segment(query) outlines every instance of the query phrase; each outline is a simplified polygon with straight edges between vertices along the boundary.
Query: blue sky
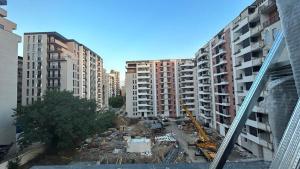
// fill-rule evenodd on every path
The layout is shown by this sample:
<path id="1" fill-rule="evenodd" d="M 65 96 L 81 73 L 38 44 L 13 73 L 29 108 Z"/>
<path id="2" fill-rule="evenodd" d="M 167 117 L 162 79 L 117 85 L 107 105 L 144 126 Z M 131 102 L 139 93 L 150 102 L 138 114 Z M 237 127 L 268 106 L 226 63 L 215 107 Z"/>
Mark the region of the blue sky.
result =
<path id="1" fill-rule="evenodd" d="M 102 56 L 104 61 L 104 65 L 107 70 L 114 69 L 121 72 L 121 81 L 124 81 L 125 75 L 125 64 L 126 60 L 158 59 L 167 58 L 187 58 L 192 57 L 197 50 L 213 36 L 238 15 L 246 6 L 251 4 L 255 0 L 8 0 L 8 18 L 18 24 L 16 33 L 22 36 L 24 32 L 56 31 L 68 38 L 75 39 L 84 44 Z M 18 54 L 22 56 L 22 45 L 20 45 Z"/>

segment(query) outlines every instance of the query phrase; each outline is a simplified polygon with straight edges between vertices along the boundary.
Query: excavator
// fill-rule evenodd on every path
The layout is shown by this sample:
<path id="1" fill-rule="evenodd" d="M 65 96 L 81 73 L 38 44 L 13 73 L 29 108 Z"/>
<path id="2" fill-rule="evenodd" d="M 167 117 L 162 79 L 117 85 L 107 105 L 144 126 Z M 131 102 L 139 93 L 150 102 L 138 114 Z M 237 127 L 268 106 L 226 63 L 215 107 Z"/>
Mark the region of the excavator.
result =
<path id="1" fill-rule="evenodd" d="M 187 106 L 183 104 L 182 100 L 180 100 L 182 106 L 187 115 L 193 124 L 196 130 L 198 136 L 198 140 L 195 142 L 195 146 L 196 146 L 198 150 L 202 152 L 204 156 L 208 161 L 212 161 L 215 157 L 216 156 L 217 146 L 208 136 L 202 126 L 196 119 L 193 115 L 194 114 L 190 111 L 189 110 Z"/>

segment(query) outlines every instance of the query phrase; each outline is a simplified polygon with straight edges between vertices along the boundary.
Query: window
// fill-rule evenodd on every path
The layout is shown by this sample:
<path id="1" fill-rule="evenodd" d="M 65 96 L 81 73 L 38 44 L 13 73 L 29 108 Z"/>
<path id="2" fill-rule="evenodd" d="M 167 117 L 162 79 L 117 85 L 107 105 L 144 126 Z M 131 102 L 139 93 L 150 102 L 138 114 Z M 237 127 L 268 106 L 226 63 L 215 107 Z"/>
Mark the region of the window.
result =
<path id="1" fill-rule="evenodd" d="M 27 78 L 29 78 L 29 71 L 27 71 Z"/>
<path id="2" fill-rule="evenodd" d="M 249 126 L 249 133 L 252 135 L 257 137 L 257 129 L 253 127 Z"/>
<path id="3" fill-rule="evenodd" d="M 35 84 L 33 79 L 32 82 L 32 87 L 34 87 L 34 83 Z"/>
<path id="4" fill-rule="evenodd" d="M 27 87 L 29 87 L 29 80 L 27 80 Z"/>
<path id="5" fill-rule="evenodd" d="M 38 43 L 41 43 L 42 37 L 42 35 L 38 35 Z"/>
<path id="6" fill-rule="evenodd" d="M 34 96 L 34 89 L 32 87 L 32 96 Z"/>
<path id="7" fill-rule="evenodd" d="M 36 77 L 35 76 L 35 72 L 33 70 L 32 72 L 32 78 Z"/>
<path id="8" fill-rule="evenodd" d="M 247 68 L 243 69 L 245 70 L 245 76 L 249 76 L 252 75 L 252 67 Z"/>
<path id="9" fill-rule="evenodd" d="M 4 31 L 4 25 L 0 24 L 0 29 L 3 29 Z"/>
<path id="10" fill-rule="evenodd" d="M 29 96 L 29 89 L 26 89 L 26 95 Z"/>
<path id="11" fill-rule="evenodd" d="M 30 69 L 30 62 L 27 62 L 27 69 Z"/>
<path id="12" fill-rule="evenodd" d="M 32 65 L 32 69 L 35 69 L 35 63 L 33 61 Z"/>

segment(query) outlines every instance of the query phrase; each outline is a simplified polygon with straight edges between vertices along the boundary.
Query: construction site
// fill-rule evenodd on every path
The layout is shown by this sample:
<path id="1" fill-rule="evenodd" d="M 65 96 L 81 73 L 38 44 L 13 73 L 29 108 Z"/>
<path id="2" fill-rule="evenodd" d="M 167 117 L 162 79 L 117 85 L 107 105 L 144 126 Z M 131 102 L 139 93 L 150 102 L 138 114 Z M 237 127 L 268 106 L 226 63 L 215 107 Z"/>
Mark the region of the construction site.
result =
<path id="1" fill-rule="evenodd" d="M 211 129 L 202 127 L 202 126 L 186 109 L 188 117 L 180 119 L 160 118 L 136 119 L 130 119 L 121 114 L 117 116 L 116 128 L 111 128 L 107 131 L 92 138 L 86 139 L 84 144 L 78 149 L 78 154 L 73 160 L 73 162 L 94 162 L 97 164 L 108 164 L 159 163 L 167 164 L 186 163 L 203 162 L 212 161 L 214 158 L 217 150 L 223 139 L 217 132 Z M 236 161 L 254 158 L 254 156 L 239 147 L 235 147 L 228 160 Z"/>

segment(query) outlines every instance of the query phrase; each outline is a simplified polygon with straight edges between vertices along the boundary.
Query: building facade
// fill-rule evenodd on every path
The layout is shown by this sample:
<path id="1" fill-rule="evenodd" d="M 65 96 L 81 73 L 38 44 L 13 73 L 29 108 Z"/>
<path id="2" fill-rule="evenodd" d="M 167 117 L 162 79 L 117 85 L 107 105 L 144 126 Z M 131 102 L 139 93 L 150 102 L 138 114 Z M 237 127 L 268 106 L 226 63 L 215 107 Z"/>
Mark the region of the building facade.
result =
<path id="1" fill-rule="evenodd" d="M 235 108 L 234 86 L 233 73 L 232 59 L 231 50 L 231 43 L 230 26 L 227 26 L 217 34 L 211 41 L 212 66 L 213 72 L 212 70 L 213 75 L 214 93 L 214 98 L 216 118 L 216 129 L 221 135 L 225 136 L 229 129 L 230 125 L 234 118 L 236 113 Z"/>
<path id="2" fill-rule="evenodd" d="M 235 52 L 233 56 L 235 64 L 234 70 L 236 79 L 235 84 L 236 94 L 235 92 L 236 104 L 236 109 L 238 110 L 243 101 L 255 78 L 276 37 L 276 34 L 280 31 L 281 27 L 279 20 L 279 16 L 275 1 L 271 0 L 258 0 L 243 11 L 240 15 L 240 17 L 234 20 L 232 34 L 234 37 L 233 48 Z M 254 153 L 258 157 L 268 160 L 272 160 L 274 153 L 274 148 L 270 126 L 270 121 L 275 120 L 269 117 L 269 111 L 258 103 L 253 110 L 252 114 L 247 121 L 239 140 L 239 144 Z M 265 90 L 262 95 L 269 93 Z"/>
<path id="3" fill-rule="evenodd" d="M 233 120 L 249 90 L 256 76 L 276 37 L 276 35 L 281 29 L 280 20 L 277 9 L 275 0 L 256 0 L 255 2 L 243 10 L 238 17 L 237 17 L 225 27 L 196 53 L 195 58 L 197 66 L 198 100 L 199 108 L 198 119 L 205 124 L 214 128 L 223 136 L 226 134 Z M 242 133 L 238 140 L 238 144 L 251 152 L 259 158 L 267 160 L 272 160 L 274 153 L 274 145 L 272 133 L 270 127 L 270 123 L 274 123 L 275 118 L 272 115 L 271 109 L 263 103 L 258 103 L 254 108 L 252 114 L 247 121 Z M 263 98 L 268 98 L 271 92 L 265 89 L 261 96 Z M 283 58 L 287 58 L 287 51 L 285 51 Z"/>
<path id="4" fill-rule="evenodd" d="M 115 70 L 111 70 L 110 72 L 111 80 L 112 96 L 120 96 L 121 94 L 120 81 L 120 77 L 119 72 Z"/>
<path id="5" fill-rule="evenodd" d="M 195 59 L 197 67 L 196 70 L 197 71 L 196 82 L 198 90 L 198 108 L 199 112 L 197 113 L 197 117 L 199 121 L 200 121 L 206 126 L 208 126 L 212 128 L 216 128 L 216 122 L 215 105 L 214 93 L 213 78 L 212 69 L 212 65 L 211 67 L 212 61 L 210 43 L 206 43 L 203 47 L 199 49 L 195 55 Z"/>
<path id="6" fill-rule="evenodd" d="M 101 103 L 102 94 L 101 90 L 103 62 L 100 56 L 85 46 L 72 39 L 68 39 L 56 32 L 34 32 L 32 33 L 24 33 L 23 62 L 22 105 L 30 104 L 36 100 L 41 99 L 47 90 L 63 90 L 72 91 L 74 95 L 82 98 L 93 99 Z"/>
<path id="7" fill-rule="evenodd" d="M 196 67 L 193 59 L 176 59 L 172 60 L 130 61 L 126 62 L 127 66 L 125 85 L 126 89 L 126 111 L 128 116 L 133 118 L 144 117 L 153 117 L 157 116 L 164 117 L 177 117 L 184 116 L 180 101 L 180 100 L 189 107 L 189 110 L 196 114 L 198 107 L 196 104 L 196 94 L 194 94 L 195 87 Z"/>
<path id="8" fill-rule="evenodd" d="M 0 92 L 0 143 L 1 147 L 9 146 L 9 147 L 13 146 L 16 141 L 16 129 L 14 125 L 14 118 L 12 117 L 13 113 L 13 109 L 17 107 L 17 89 L 18 85 L 17 80 L 18 76 L 17 71 L 18 73 L 18 45 L 21 41 L 21 37 L 13 33 L 17 26 L 16 24 L 6 18 L 7 16 L 7 11 L 1 7 L 2 5 L 6 5 L 6 1 L 0 1 L 0 64 L 0 87 L 1 85 Z"/>
<path id="9" fill-rule="evenodd" d="M 17 104 L 20 105 L 21 105 L 22 101 L 22 81 L 23 75 L 22 77 L 23 73 L 23 57 L 19 56 L 18 57 L 18 75 L 17 84 L 18 82 L 17 87 Z"/>
<path id="10" fill-rule="evenodd" d="M 196 67 L 195 60 L 193 59 L 183 59 L 179 60 L 176 60 L 177 64 L 177 71 L 175 71 L 175 80 L 174 78 L 175 84 L 176 98 L 177 98 L 175 103 L 177 107 L 177 113 L 176 117 L 180 117 L 185 116 L 185 113 L 182 106 L 184 104 L 195 116 L 198 112 L 198 99 L 197 94 L 198 90 L 196 80 Z"/>

